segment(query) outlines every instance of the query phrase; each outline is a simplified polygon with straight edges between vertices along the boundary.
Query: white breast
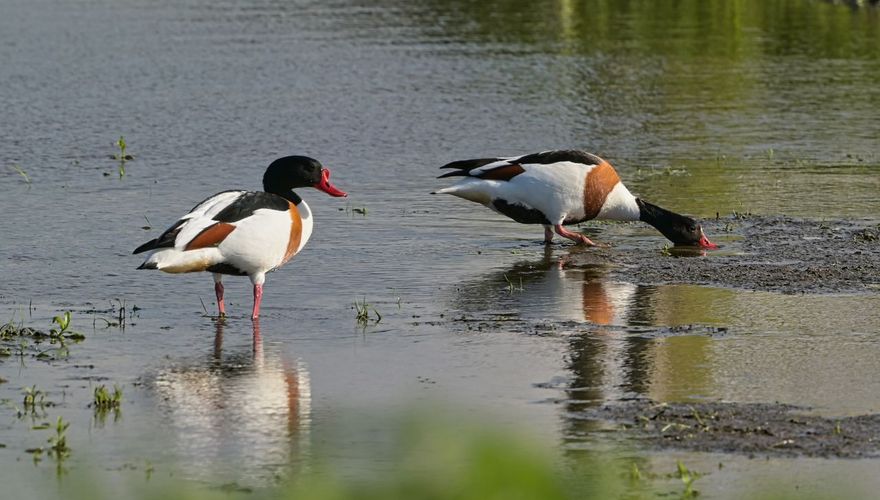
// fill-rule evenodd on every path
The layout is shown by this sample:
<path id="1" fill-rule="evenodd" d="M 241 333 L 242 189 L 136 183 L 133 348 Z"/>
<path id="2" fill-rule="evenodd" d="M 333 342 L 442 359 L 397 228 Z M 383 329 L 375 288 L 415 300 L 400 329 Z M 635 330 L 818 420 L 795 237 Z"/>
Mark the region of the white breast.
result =
<path id="1" fill-rule="evenodd" d="M 634 197 L 624 185 L 622 182 L 618 182 L 607 196 L 605 201 L 596 219 L 626 221 L 638 221 L 640 218 L 640 211 Z"/>
<path id="2" fill-rule="evenodd" d="M 313 225 L 313 221 L 312 212 L 307 204 L 303 199 L 297 206 L 302 222 L 302 232 L 299 246 L 296 250 L 297 254 L 306 245 L 312 233 Z"/>
<path id="3" fill-rule="evenodd" d="M 265 272 L 281 265 L 287 252 L 291 226 L 290 212 L 268 209 L 258 209 L 250 216 L 235 223 L 235 229 L 222 242 L 218 248 L 222 255 L 224 261 L 249 274 Z"/>

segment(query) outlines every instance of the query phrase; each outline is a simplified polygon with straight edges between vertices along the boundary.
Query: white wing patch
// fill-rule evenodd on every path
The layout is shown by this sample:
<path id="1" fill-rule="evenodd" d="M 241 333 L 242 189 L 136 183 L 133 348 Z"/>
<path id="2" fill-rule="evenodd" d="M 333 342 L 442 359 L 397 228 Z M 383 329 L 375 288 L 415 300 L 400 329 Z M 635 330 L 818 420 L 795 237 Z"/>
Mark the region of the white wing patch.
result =
<path id="1" fill-rule="evenodd" d="M 218 222 L 212 218 L 235 201 L 247 191 L 228 191 L 220 193 L 209 198 L 194 207 L 192 211 L 185 215 L 179 220 L 187 220 L 180 228 L 180 230 L 175 240 L 175 248 L 181 250 L 193 239 L 206 228 Z"/>

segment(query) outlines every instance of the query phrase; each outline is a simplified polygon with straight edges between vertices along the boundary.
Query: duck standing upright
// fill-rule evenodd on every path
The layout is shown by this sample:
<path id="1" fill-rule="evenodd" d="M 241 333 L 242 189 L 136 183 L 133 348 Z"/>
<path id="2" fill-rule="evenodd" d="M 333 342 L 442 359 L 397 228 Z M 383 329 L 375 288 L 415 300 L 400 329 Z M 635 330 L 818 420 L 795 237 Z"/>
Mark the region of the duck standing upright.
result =
<path id="1" fill-rule="evenodd" d="M 269 165 L 263 177 L 264 191 L 231 190 L 218 193 L 202 201 L 158 237 L 138 247 L 133 253 L 153 251 L 137 269 L 156 269 L 170 273 L 181 273 L 205 271 L 213 273 L 219 315 L 225 316 L 223 275 L 248 276 L 253 284 L 253 320 L 259 317 L 265 274 L 282 266 L 303 248 L 311 235 L 313 224 L 312 214 L 307 204 L 292 189 L 303 187 L 313 187 L 335 197 L 348 196 L 329 182 L 330 172 L 315 159 L 303 156 L 288 156 L 276 160 Z"/>
<path id="2" fill-rule="evenodd" d="M 545 231 L 545 243 L 551 243 L 554 233 L 580 244 L 599 246 L 584 235 L 567 230 L 564 226 L 594 219 L 628 221 L 643 221 L 654 227 L 675 244 L 714 249 L 719 247 L 709 241 L 699 224 L 692 218 L 669 211 L 633 196 L 623 184 L 614 168 L 605 160 L 587 152 L 575 150 L 558 150 L 506 158 L 487 158 L 456 161 L 439 168 L 453 170 L 437 178 L 465 177 L 451 186 L 437 190 L 433 194 L 450 194 L 479 203 L 518 222 L 526 224 L 543 224 Z"/>

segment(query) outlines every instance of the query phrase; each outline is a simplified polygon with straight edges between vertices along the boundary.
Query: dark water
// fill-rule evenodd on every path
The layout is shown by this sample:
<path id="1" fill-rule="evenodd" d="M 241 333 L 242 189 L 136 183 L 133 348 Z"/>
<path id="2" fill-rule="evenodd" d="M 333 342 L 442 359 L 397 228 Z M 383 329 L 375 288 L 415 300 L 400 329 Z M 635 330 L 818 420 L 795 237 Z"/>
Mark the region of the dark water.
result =
<path id="1" fill-rule="evenodd" d="M 454 159 L 576 147 L 596 152 L 614 163 L 632 191 L 674 209 L 706 217 L 737 211 L 823 219 L 856 218 L 879 223 L 880 21 L 878 11 L 805 1 L 538 2 L 510 1 L 472 2 L 90 1 L 6 0 L 0 8 L 0 210 L 0 316 L 42 326 L 59 310 L 74 310 L 74 327 L 89 337 L 62 363 L 0 359 L 2 412 L 10 414 L 0 429 L 1 463 L 32 467 L 24 450 L 46 439 L 13 416 L 22 387 L 38 384 L 58 405 L 49 413 L 70 419 L 72 446 L 97 464 L 186 462 L 182 476 L 262 485 L 294 463 L 306 468 L 316 450 L 355 472 L 381 468 L 391 424 L 364 431 L 351 415 L 391 415 L 430 401 L 529 431 L 570 451 L 591 446 L 592 434 L 567 411 L 635 395 L 662 400 L 718 399 L 803 404 L 832 415 L 880 411 L 878 295 L 806 296 L 687 286 L 653 286 L 611 281 L 603 268 L 559 269 L 569 247 L 544 252 L 538 230 L 511 223 L 462 200 L 426 195 L 438 185 L 436 167 Z M 316 217 L 315 233 L 301 256 L 268 278 L 259 338 L 253 339 L 248 281 L 227 279 L 232 319 L 220 327 L 204 316 L 200 300 L 213 309 L 210 277 L 134 272 L 140 260 L 129 253 L 207 195 L 229 188 L 258 188 L 265 164 L 286 153 L 312 155 L 333 169 L 335 183 L 352 194 L 347 202 L 303 191 Z M 88 406 L 94 385 L 122 384 L 126 401 L 121 418 L 96 423 Z M 596 236 L 619 245 L 663 247 L 663 240 L 638 226 L 598 226 Z M 784 471 L 810 466 L 817 485 L 826 476 L 860 477 L 861 466 L 779 459 L 770 467 Z M 724 458 L 736 463 L 712 483 L 722 489 L 765 473 L 745 459 Z M 124 331 L 95 320 L 120 299 L 141 308 Z M 363 297 L 383 315 L 379 324 L 358 328 L 352 302 Z M 135 158 L 120 177 L 113 142 L 122 134 Z M 685 455 L 690 462 L 715 464 L 717 457 Z"/>

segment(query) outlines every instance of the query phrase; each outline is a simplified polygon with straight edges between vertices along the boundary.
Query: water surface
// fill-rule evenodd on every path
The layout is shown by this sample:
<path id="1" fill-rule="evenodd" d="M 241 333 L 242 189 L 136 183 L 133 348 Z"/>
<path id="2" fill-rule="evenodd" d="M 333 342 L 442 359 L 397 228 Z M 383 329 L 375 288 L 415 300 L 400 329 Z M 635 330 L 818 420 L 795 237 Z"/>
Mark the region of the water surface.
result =
<path id="1" fill-rule="evenodd" d="M 182 463 L 178 476 L 261 485 L 284 475 L 290 462 L 306 468 L 316 450 L 354 475 L 383 468 L 394 422 L 351 415 L 393 415 L 420 403 L 436 402 L 529 432 L 571 451 L 593 446 L 593 433 L 569 412 L 631 396 L 676 401 L 710 399 L 801 404 L 835 416 L 880 410 L 876 374 L 880 350 L 878 295 L 786 295 L 737 289 L 630 283 L 611 278 L 607 267 L 565 267 L 566 245 L 543 249 L 540 228 L 519 226 L 463 200 L 430 196 L 438 166 L 459 158 L 518 154 L 553 148 L 585 148 L 611 160 L 633 192 L 673 209 L 709 218 L 732 211 L 878 223 L 880 29 L 877 10 L 801 1 L 667 2 L 364 2 L 32 1 L 10 0 L 0 16 L 0 97 L 5 113 L 0 128 L 0 315 L 45 328 L 56 311 L 70 309 L 88 340 L 71 348 L 70 360 L 51 363 L 3 358 L 0 391 L 7 423 L 0 430 L 2 475 L 32 466 L 24 449 L 43 443 L 46 435 L 13 415 L 23 387 L 37 384 L 58 404 L 46 413 L 68 419 L 75 456 L 109 469 L 119 465 Z M 247 317 L 251 299 L 247 280 L 227 279 L 231 318 L 222 326 L 205 316 L 199 298 L 213 311 L 210 277 L 134 272 L 140 260 L 129 253 L 207 195 L 230 188 L 257 189 L 266 164 L 286 153 L 319 157 L 351 199 L 331 199 L 315 191 L 301 192 L 314 211 L 317 227 L 303 254 L 268 278 L 258 339 Z M 596 226 L 591 235 L 624 248 L 662 248 L 664 241 L 638 225 Z M 97 422 L 88 406 L 93 386 L 123 385 L 126 401 L 120 417 Z M 758 472 L 747 459 L 725 458 L 736 463 L 715 482 L 720 489 Z M 381 322 L 361 329 L 354 320 L 354 299 L 364 298 L 382 314 Z M 140 307 L 125 329 L 101 327 L 120 301 Z M 856 467 L 804 460 L 802 466 L 866 480 Z M 135 158 L 120 177 L 113 142 L 122 134 Z M 688 462 L 715 464 L 717 457 L 686 455 Z M 799 468 L 799 461 L 781 461 L 780 469 Z M 11 167 L 15 164 L 28 173 L 30 185 Z"/>

